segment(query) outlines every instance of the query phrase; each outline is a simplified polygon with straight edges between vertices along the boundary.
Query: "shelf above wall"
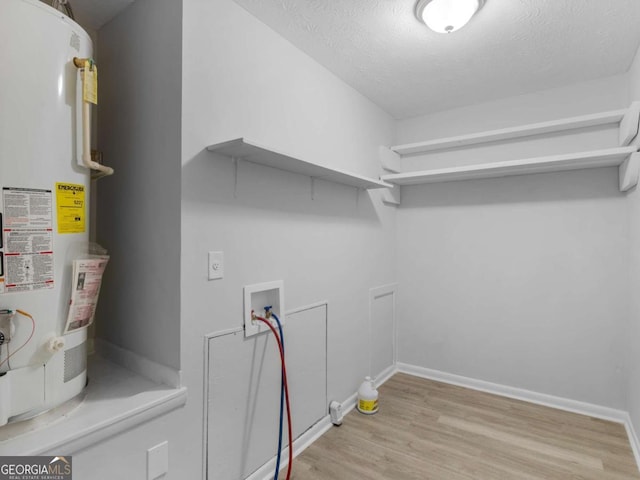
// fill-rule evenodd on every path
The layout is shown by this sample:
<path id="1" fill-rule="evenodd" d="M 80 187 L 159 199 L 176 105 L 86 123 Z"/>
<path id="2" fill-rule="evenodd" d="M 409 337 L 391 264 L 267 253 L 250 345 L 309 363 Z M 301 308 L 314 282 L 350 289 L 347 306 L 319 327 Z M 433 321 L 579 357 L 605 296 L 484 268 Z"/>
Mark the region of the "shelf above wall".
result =
<path id="1" fill-rule="evenodd" d="M 443 138 L 408 144 L 380 148 L 380 158 L 382 169 L 388 173 L 381 176 L 381 180 L 400 186 L 490 178 L 615 166 L 619 166 L 619 186 L 621 191 L 626 191 L 637 185 L 640 177 L 640 156 L 638 145 L 630 145 L 638 135 L 640 127 L 640 102 L 632 102 L 629 108 L 555 120 L 545 122 Z M 418 155 L 443 150 L 449 150 L 490 143 L 524 138 L 533 136 L 608 125 L 616 125 L 618 129 L 618 143 L 619 147 L 575 153 L 497 162 L 404 172 L 402 166 L 402 158 L 411 155 Z M 400 205 L 400 193 L 397 187 L 394 192 L 387 195 L 391 204 Z"/>
<path id="2" fill-rule="evenodd" d="M 397 185 L 413 185 L 512 176 L 519 175 L 616 166 L 620 166 L 620 190 L 625 191 L 637 184 L 640 171 L 640 155 L 637 151 L 639 146 L 628 146 L 601 150 L 500 162 L 416 171 L 383 175 L 382 180 Z"/>
<path id="3" fill-rule="evenodd" d="M 261 146 L 243 137 L 207 146 L 207 150 L 235 159 L 241 159 L 250 162 L 294 173 L 308 176 L 314 179 L 319 179 L 364 189 L 389 188 L 393 186 L 385 182 L 336 169 L 326 167 L 290 156 L 267 147 Z"/>
<path id="4" fill-rule="evenodd" d="M 633 102 L 629 108 L 586 115 L 508 128 L 437 139 L 421 142 L 393 146 L 389 149 L 402 156 L 414 155 L 448 149 L 459 148 L 493 142 L 509 140 L 550 133 L 554 133 L 592 127 L 619 124 L 619 146 L 626 146 L 637 135 L 640 115 L 640 102 Z"/>

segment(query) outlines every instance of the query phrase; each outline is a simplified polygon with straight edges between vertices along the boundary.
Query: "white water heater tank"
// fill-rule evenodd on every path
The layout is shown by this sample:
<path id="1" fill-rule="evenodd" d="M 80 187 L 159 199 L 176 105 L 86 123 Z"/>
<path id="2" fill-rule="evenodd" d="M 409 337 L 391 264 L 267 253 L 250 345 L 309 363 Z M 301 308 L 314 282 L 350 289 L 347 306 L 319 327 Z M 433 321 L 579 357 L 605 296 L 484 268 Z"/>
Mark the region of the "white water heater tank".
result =
<path id="1" fill-rule="evenodd" d="M 56 406 L 82 392 L 86 384 L 87 327 L 64 334 L 71 289 L 72 261 L 88 249 L 88 212 L 90 171 L 81 165 L 82 138 L 80 73 L 73 63 L 74 57 L 92 57 L 92 42 L 87 33 L 65 15 L 37 0 L 1 0 L 0 5 L 0 347 L 0 426 L 12 419 L 26 418 Z"/>

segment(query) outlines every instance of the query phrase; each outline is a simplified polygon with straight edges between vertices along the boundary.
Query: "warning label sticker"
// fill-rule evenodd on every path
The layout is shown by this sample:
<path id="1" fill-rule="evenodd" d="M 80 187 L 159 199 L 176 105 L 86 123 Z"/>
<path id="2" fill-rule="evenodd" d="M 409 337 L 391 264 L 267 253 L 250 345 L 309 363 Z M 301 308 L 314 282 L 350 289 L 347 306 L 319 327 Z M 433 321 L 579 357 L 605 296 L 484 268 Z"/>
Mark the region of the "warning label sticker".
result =
<path id="1" fill-rule="evenodd" d="M 51 228 L 52 224 L 52 202 L 50 190 L 10 188 L 4 187 L 3 192 L 4 214 L 4 228 Z"/>
<path id="2" fill-rule="evenodd" d="M 53 285 L 53 255 L 44 253 L 32 255 L 10 254 L 5 254 L 7 268 L 5 292 L 28 291 L 44 288 L 51 288 Z"/>
<path id="3" fill-rule="evenodd" d="M 62 234 L 73 233 L 81 233 L 85 232 L 85 185 L 62 183 L 56 183 L 57 227 L 58 233 Z"/>
<path id="4" fill-rule="evenodd" d="M 53 288 L 54 278 L 53 245 L 52 212 L 52 194 L 51 190 L 4 187 L 2 197 L 4 208 L 2 219 L 2 243 L 4 260 L 3 265 L 3 271 L 4 277 L 0 283 L 0 293 L 6 293 Z"/>
<path id="5" fill-rule="evenodd" d="M 51 230 L 33 230 L 27 229 L 21 230 L 7 229 L 5 232 L 5 242 L 7 251 L 7 255 L 17 254 L 40 253 L 52 253 L 53 247 L 53 236 Z"/>

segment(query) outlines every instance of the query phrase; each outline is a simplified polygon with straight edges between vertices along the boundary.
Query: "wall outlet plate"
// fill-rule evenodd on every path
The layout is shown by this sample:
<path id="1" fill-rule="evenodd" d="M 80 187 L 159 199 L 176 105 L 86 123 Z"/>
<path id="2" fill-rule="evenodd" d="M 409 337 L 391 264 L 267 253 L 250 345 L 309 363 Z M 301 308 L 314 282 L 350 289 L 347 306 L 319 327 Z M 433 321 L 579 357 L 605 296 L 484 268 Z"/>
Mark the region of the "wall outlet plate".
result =
<path id="1" fill-rule="evenodd" d="M 224 255 L 222 251 L 208 251 L 208 279 L 211 280 L 219 279 L 223 278 L 224 274 Z"/>
<path id="2" fill-rule="evenodd" d="M 272 310 L 279 318 L 281 324 L 285 324 L 284 303 L 284 288 L 282 279 L 277 281 L 267 282 L 258 284 L 248 285 L 244 287 L 244 324 L 245 338 L 265 332 L 271 331 L 263 322 L 256 320 L 252 320 L 251 315 L 252 310 L 259 316 L 264 317 L 265 313 L 264 306 L 272 306 Z M 276 328 L 276 322 L 272 319 L 271 324 Z"/>

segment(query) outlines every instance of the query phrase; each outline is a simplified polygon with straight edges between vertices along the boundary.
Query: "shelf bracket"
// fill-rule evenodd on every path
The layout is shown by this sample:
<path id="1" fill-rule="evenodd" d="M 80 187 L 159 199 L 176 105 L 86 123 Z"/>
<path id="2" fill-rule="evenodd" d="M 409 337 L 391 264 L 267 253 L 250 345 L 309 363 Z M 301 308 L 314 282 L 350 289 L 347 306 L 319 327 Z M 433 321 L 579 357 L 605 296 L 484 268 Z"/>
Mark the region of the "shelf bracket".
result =
<path id="1" fill-rule="evenodd" d="M 391 188 L 389 188 L 382 191 L 382 200 L 385 204 L 393 206 L 399 206 L 401 203 L 401 186 L 395 185 Z"/>
<path id="2" fill-rule="evenodd" d="M 620 123 L 619 130 L 619 146 L 625 146 L 629 145 L 638 133 L 640 121 L 640 101 L 636 101 L 631 103 L 631 104 Z"/>
<path id="3" fill-rule="evenodd" d="M 621 192 L 625 192 L 637 185 L 640 177 L 640 153 L 633 153 L 619 166 L 619 186 Z"/>
<path id="4" fill-rule="evenodd" d="M 400 173 L 402 169 L 401 166 L 401 156 L 397 153 L 386 147 L 380 145 L 379 150 L 379 155 L 382 168 L 385 174 L 392 173 Z M 401 187 L 396 185 L 391 188 L 386 189 L 382 191 L 382 199 L 383 203 L 393 206 L 399 206 L 401 203 Z"/>

